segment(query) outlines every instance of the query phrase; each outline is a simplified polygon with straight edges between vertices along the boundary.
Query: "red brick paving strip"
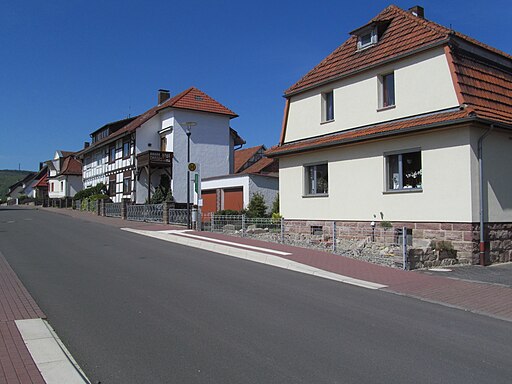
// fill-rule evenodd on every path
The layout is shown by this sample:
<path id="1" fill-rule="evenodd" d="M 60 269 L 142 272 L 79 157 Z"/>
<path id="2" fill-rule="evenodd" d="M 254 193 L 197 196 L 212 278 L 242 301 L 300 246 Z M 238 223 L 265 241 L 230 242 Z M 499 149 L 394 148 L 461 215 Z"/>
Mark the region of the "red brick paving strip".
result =
<path id="1" fill-rule="evenodd" d="M 0 252 L 0 383 L 11 384 L 44 384 L 45 382 L 35 364 L 19 332 L 14 320 L 38 318 L 47 318 L 37 305 Z"/>

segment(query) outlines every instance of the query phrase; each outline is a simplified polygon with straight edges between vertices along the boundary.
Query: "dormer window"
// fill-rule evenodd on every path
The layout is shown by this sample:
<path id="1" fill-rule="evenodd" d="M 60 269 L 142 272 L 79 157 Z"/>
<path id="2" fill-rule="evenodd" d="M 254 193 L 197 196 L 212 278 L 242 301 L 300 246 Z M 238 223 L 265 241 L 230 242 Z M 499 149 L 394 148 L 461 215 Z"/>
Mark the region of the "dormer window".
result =
<path id="1" fill-rule="evenodd" d="M 353 36 L 357 37 L 357 50 L 363 50 L 370 47 L 374 46 L 382 38 L 384 33 L 390 22 L 386 20 L 380 20 L 378 21 L 374 21 L 359 28 L 349 33 Z"/>
<path id="2" fill-rule="evenodd" d="M 359 35 L 358 36 L 358 40 L 357 49 L 360 50 L 368 47 L 373 45 L 377 43 L 378 39 L 377 28 L 372 28 L 374 29 L 367 30 Z"/>

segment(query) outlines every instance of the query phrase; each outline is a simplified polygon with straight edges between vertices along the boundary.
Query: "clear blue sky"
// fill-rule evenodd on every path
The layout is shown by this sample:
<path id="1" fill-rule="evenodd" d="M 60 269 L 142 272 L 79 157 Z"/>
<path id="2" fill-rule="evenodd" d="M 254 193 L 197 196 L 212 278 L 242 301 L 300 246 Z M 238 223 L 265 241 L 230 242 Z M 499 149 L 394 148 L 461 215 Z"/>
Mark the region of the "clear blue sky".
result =
<path id="1" fill-rule="evenodd" d="M 20 1 L 0 0 L 0 109 L 0 169 L 36 169 L 39 163 L 52 157 L 55 149 L 80 150 L 91 132 L 108 122 L 141 113 L 156 105 L 158 88 L 168 88 L 174 95 L 191 86 L 196 86 L 240 115 L 231 124 L 247 141 L 247 146 L 264 144 L 268 147 L 278 142 L 284 105 L 283 91 L 291 85 L 348 38 L 348 32 L 364 24 L 391 3 L 387 1 L 299 1 L 261 0 L 256 2 L 230 1 L 170 1 L 26 0 Z M 436 1 L 394 1 L 396 5 L 406 9 L 417 4 L 424 6 L 427 18 L 471 36 L 511 54 L 510 22 L 512 15 L 512 1 L 499 0 L 481 1 Z"/>

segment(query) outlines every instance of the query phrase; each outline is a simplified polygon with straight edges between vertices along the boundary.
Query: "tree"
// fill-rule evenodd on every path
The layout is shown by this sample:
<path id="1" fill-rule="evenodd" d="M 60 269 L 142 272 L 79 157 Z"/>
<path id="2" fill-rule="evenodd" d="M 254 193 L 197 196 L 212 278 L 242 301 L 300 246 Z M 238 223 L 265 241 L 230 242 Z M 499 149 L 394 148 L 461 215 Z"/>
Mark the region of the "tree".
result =
<path id="1" fill-rule="evenodd" d="M 259 217 L 266 217 L 266 213 L 268 208 L 265 202 L 263 195 L 259 193 L 254 193 L 247 207 L 247 216 L 256 218 Z"/>
<path id="2" fill-rule="evenodd" d="M 170 202 L 174 201 L 174 200 L 170 186 L 170 179 L 166 174 L 162 174 L 160 178 L 160 183 L 151 197 L 150 204 L 157 204 L 162 203 L 165 201 Z"/>
<path id="3" fill-rule="evenodd" d="M 277 192 L 276 197 L 273 203 L 271 213 L 274 214 L 279 214 L 280 210 L 279 196 L 279 192 L 278 194 Z"/>

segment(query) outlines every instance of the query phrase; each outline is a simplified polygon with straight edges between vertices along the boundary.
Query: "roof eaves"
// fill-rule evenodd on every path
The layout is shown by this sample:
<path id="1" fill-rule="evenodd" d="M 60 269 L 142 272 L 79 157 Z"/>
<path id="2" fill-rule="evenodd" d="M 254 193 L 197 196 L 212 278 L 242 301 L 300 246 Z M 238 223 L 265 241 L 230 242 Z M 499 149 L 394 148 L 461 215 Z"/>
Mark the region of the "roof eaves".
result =
<path id="1" fill-rule="evenodd" d="M 284 147 L 282 150 L 276 149 L 274 153 L 270 152 L 271 148 L 265 155 L 270 158 L 273 158 L 291 154 L 314 151 L 347 144 L 372 140 L 384 137 L 394 136 L 414 132 L 433 129 L 440 127 L 456 125 L 471 122 L 484 122 L 484 120 L 475 116 L 470 116 L 468 117 L 460 118 L 449 121 L 436 122 L 430 124 L 414 126 L 406 128 L 402 128 L 390 131 L 380 132 L 375 133 L 353 138 L 334 140 L 333 141 L 295 149 L 287 150 Z"/>

